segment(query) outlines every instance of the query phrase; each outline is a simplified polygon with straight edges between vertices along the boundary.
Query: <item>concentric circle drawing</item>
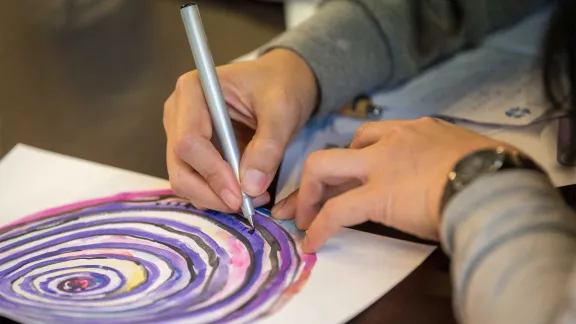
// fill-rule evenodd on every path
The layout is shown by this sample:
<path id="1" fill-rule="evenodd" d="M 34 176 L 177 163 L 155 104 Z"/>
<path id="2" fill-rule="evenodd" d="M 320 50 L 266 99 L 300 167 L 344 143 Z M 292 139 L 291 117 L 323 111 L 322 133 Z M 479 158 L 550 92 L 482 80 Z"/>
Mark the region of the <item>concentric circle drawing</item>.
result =
<path id="1" fill-rule="evenodd" d="M 0 231 L 0 314 L 25 323 L 140 323 L 179 322 L 183 323 L 250 322 L 274 312 L 303 286 L 315 262 L 315 256 L 301 253 L 293 235 L 261 210 L 256 215 L 257 232 L 252 233 L 244 219 L 212 211 L 200 211 L 168 191 L 156 191 L 124 194 L 75 204 L 46 211 L 26 218 Z"/>

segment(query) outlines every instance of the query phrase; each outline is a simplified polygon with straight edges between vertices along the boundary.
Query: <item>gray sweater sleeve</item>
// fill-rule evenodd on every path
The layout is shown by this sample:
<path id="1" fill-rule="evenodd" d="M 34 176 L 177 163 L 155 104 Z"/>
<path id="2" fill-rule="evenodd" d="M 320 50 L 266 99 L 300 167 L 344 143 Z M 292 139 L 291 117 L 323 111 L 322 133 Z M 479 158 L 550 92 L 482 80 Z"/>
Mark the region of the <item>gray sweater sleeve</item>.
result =
<path id="1" fill-rule="evenodd" d="M 262 52 L 277 48 L 290 48 L 306 60 L 318 80 L 320 96 L 319 114 L 325 114 L 337 109 L 358 94 L 379 87 L 390 87 L 414 75 L 434 61 L 455 51 L 463 46 L 474 42 L 493 30 L 518 19 L 547 0 L 421 0 L 417 1 L 403 0 L 333 0 L 324 2 L 312 18 L 275 39 L 263 47 Z"/>
<path id="2" fill-rule="evenodd" d="M 576 292 L 574 278 L 574 262 L 576 258 L 576 215 L 564 202 L 558 192 L 544 175 L 526 170 L 505 171 L 505 172 L 479 179 L 457 195 L 447 206 L 442 223 L 442 246 L 452 258 L 452 273 L 454 288 L 454 305 L 459 321 L 466 324 L 503 323 L 576 323 L 576 313 L 572 295 Z"/>

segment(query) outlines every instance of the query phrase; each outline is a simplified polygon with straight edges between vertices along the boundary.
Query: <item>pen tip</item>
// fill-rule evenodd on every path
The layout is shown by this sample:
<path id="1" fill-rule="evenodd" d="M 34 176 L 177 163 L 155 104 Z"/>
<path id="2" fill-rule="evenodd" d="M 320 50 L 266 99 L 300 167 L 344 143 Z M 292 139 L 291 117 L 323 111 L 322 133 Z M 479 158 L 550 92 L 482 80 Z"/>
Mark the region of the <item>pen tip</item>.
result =
<path id="1" fill-rule="evenodd" d="M 254 217 L 253 214 L 247 214 L 249 215 L 245 215 L 249 223 L 251 228 L 249 232 L 251 234 L 253 234 L 255 231 Z"/>

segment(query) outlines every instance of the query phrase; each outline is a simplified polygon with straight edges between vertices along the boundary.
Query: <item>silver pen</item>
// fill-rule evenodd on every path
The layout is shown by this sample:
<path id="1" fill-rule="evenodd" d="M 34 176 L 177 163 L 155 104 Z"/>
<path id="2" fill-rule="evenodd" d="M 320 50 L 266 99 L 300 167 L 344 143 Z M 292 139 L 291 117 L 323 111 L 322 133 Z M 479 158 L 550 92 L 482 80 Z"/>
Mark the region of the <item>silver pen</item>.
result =
<path id="1" fill-rule="evenodd" d="M 199 74 L 205 98 L 207 102 L 214 127 L 220 141 L 225 159 L 232 168 L 239 182 L 240 180 L 239 167 L 240 155 L 233 129 L 216 70 L 206 37 L 198 7 L 195 3 L 190 3 L 182 6 L 180 10 L 182 18 L 193 55 Z M 254 230 L 254 209 L 251 198 L 242 191 L 242 213 L 248 220 Z"/>

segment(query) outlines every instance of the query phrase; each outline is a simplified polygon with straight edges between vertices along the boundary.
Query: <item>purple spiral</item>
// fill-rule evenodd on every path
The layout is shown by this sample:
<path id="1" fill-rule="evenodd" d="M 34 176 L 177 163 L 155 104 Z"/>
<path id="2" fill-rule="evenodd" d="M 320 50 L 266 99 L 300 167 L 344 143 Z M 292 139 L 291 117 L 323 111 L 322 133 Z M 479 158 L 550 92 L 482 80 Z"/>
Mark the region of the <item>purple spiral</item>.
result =
<path id="1" fill-rule="evenodd" d="M 125 194 L 53 209 L 27 218 L 0 231 L 0 314 L 25 323 L 173 323 L 249 322 L 275 311 L 305 282 L 315 261 L 315 256 L 302 254 L 290 232 L 269 217 L 266 211 L 259 210 L 255 217 L 257 231 L 252 234 L 244 219 L 213 211 L 200 211 L 167 191 Z"/>

